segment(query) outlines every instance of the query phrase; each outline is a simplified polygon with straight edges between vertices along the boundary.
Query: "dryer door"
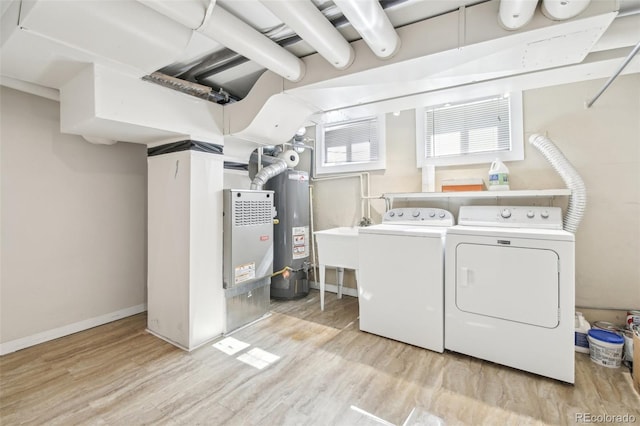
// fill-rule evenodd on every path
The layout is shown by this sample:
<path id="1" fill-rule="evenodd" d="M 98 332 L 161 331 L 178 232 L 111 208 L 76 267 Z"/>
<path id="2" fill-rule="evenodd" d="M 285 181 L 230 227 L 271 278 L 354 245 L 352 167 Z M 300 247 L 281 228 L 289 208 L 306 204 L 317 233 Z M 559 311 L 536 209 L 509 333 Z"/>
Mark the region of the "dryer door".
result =
<path id="1" fill-rule="evenodd" d="M 460 311 L 554 329 L 558 324 L 559 294 L 558 255 L 554 251 L 546 249 L 506 246 L 496 246 L 480 244 L 462 243 L 456 247 L 456 305 Z"/>

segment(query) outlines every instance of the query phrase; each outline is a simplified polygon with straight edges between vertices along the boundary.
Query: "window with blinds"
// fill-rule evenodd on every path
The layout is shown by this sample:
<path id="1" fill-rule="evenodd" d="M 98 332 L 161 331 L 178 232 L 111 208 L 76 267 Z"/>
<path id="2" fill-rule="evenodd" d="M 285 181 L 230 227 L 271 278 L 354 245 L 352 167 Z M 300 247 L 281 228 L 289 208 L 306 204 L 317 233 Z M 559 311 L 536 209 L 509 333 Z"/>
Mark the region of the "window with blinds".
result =
<path id="1" fill-rule="evenodd" d="M 384 117 L 377 116 L 335 123 L 319 124 L 317 137 L 319 158 L 316 167 L 318 173 L 332 173 L 369 170 L 384 168 Z"/>
<path id="2" fill-rule="evenodd" d="M 509 161 L 523 159 L 522 138 L 521 96 L 508 96 L 500 95 L 454 104 L 448 104 L 431 107 L 422 108 L 417 112 L 419 160 L 422 164 L 445 165 L 480 163 L 494 160 L 498 158 Z"/>

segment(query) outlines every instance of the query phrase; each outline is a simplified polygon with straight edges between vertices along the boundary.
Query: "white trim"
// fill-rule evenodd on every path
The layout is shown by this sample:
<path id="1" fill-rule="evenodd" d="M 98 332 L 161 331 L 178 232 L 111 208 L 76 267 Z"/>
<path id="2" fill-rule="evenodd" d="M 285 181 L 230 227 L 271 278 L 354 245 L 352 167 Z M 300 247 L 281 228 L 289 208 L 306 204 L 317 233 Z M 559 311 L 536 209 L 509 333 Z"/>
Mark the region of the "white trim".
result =
<path id="1" fill-rule="evenodd" d="M 106 314 L 42 332 L 29 336 L 6 342 L 0 344 L 0 356 L 42 343 L 66 336 L 98 326 L 127 317 L 138 314 L 147 310 L 147 304 L 145 303 Z"/>
<path id="2" fill-rule="evenodd" d="M 435 180 L 436 182 L 435 173 L 435 165 L 425 165 L 422 169 L 422 192 L 436 192 L 435 185 Z"/>
<path id="3" fill-rule="evenodd" d="M 230 333 L 221 333 L 212 337 L 201 343 L 190 348 L 181 344 L 162 335 L 148 328 L 145 329 L 146 332 L 186 352 L 190 352 L 210 343 L 212 343 L 222 337 L 228 336 L 237 331 L 250 325 L 271 315 L 269 311 L 268 313 L 250 323 L 246 324 L 238 329 L 234 330 Z"/>
<path id="4" fill-rule="evenodd" d="M 189 348 L 182 345 L 166 337 L 159 334 L 148 328 L 146 328 L 145 331 L 150 334 L 176 347 L 184 351 L 190 352 Z M 211 340 L 215 340 L 223 335 L 217 335 L 216 337 Z M 207 342 L 206 342 L 202 344 L 209 343 Z"/>
<path id="5" fill-rule="evenodd" d="M 353 173 L 376 170 L 382 170 L 386 169 L 386 114 L 380 114 L 374 116 L 357 118 L 352 117 L 344 121 L 346 123 L 358 121 L 364 118 L 377 118 L 378 146 L 378 160 L 374 161 L 348 163 L 332 165 L 325 165 L 324 134 L 324 126 L 335 123 L 323 121 L 316 125 L 316 150 L 315 161 L 316 175 L 342 173 Z"/>
<path id="6" fill-rule="evenodd" d="M 524 140 L 523 107 L 522 91 L 517 90 L 509 93 L 510 99 L 509 105 L 510 111 L 510 128 L 511 150 L 486 153 L 470 154 L 439 158 L 425 158 L 425 143 L 424 120 L 425 108 L 437 105 L 441 103 L 428 103 L 423 106 L 415 109 L 416 125 L 416 160 L 418 168 L 429 165 L 440 166 L 446 166 L 470 164 L 492 163 L 496 158 L 502 161 L 516 161 L 524 159 Z"/>
<path id="7" fill-rule="evenodd" d="M 201 343 L 190 348 L 183 345 L 164 336 L 146 327 L 145 331 L 150 334 L 186 352 L 190 352 L 206 345 L 215 341 L 221 337 L 225 336 L 225 334 L 221 333 L 214 336 Z"/>
<path id="8" fill-rule="evenodd" d="M 358 297 L 358 292 L 356 288 L 347 287 L 343 286 L 342 289 L 342 294 L 353 297 Z M 334 284 L 328 284 L 328 282 L 325 286 L 325 292 L 338 293 L 338 286 Z M 319 290 L 320 288 L 319 284 L 314 281 L 309 281 L 310 288 Z"/>

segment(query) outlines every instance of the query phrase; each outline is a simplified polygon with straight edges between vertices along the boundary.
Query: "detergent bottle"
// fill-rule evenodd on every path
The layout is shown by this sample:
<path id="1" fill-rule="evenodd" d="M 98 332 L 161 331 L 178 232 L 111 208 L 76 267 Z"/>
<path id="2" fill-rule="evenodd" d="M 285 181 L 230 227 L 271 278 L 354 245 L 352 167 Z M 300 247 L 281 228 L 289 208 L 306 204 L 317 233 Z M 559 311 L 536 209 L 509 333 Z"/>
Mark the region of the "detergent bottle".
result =
<path id="1" fill-rule="evenodd" d="M 488 186 L 489 190 L 509 190 L 509 171 L 506 165 L 498 159 L 492 162 L 488 173 L 489 177 L 489 182 Z"/>
<path id="2" fill-rule="evenodd" d="M 587 337 L 588 333 L 590 329 L 590 325 L 583 316 L 581 312 L 575 311 L 575 351 L 588 354 L 590 352 L 589 343 Z"/>

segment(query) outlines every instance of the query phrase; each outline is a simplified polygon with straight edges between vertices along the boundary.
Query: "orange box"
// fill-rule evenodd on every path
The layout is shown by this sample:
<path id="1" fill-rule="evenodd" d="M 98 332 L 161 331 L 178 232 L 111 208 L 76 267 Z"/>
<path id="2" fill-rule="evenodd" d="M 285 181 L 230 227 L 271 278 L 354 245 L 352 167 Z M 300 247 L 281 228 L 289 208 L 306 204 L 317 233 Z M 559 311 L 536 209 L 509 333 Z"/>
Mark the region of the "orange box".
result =
<path id="1" fill-rule="evenodd" d="M 469 179 L 451 179 L 442 181 L 441 190 L 443 192 L 475 191 L 480 191 L 485 190 L 485 188 L 483 180 L 479 178 L 471 178 Z"/>

